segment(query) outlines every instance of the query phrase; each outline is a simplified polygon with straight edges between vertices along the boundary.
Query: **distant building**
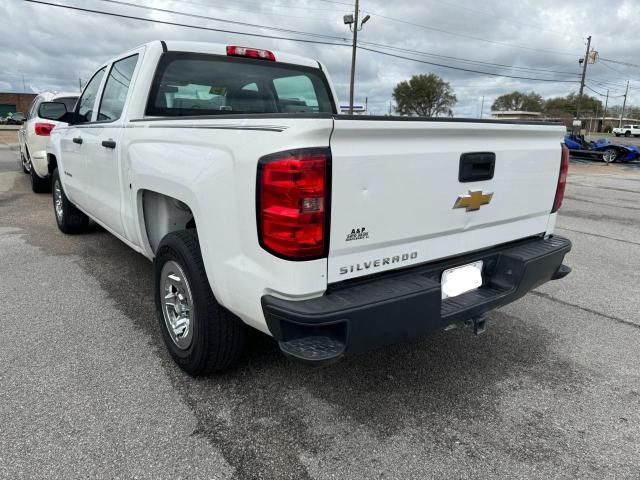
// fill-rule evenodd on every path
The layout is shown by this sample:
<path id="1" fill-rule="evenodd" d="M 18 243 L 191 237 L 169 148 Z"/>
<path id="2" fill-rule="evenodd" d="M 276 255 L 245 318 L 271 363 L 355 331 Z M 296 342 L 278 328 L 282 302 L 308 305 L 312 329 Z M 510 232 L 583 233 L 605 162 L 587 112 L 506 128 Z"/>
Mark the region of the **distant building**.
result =
<path id="1" fill-rule="evenodd" d="M 581 120 L 583 129 L 595 132 L 608 132 L 622 124 L 622 126 L 631 124 L 640 125 L 640 119 L 634 118 L 630 118 L 624 117 L 621 122 L 619 117 L 591 117 L 583 117 Z"/>
<path id="2" fill-rule="evenodd" d="M 367 110 L 366 106 L 364 105 L 355 105 L 354 103 L 353 108 L 353 113 L 356 114 L 366 114 Z M 340 112 L 343 114 L 348 114 L 349 112 L 349 105 L 340 105 Z"/>
<path id="3" fill-rule="evenodd" d="M 519 111 L 491 111 L 491 116 L 496 119 L 507 120 L 538 120 L 542 121 L 546 119 L 541 112 Z"/>
<path id="4" fill-rule="evenodd" d="M 33 93 L 0 93 L 0 118 L 5 118 L 8 114 L 18 112 L 27 113 L 33 100 L 38 95 Z"/>

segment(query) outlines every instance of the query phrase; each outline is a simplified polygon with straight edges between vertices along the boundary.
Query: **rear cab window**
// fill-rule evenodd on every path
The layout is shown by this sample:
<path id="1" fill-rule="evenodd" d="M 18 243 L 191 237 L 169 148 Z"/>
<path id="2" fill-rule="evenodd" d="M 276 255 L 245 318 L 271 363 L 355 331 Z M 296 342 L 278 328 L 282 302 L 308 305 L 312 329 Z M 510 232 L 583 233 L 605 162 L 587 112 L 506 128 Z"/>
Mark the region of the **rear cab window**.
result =
<path id="1" fill-rule="evenodd" d="M 327 80 L 321 69 L 268 61 L 207 54 L 199 54 L 183 52 L 166 52 L 160 60 L 151 89 L 146 111 L 147 116 L 187 116 L 229 114 L 264 114 L 287 113 L 328 114 L 335 113 L 335 106 Z"/>

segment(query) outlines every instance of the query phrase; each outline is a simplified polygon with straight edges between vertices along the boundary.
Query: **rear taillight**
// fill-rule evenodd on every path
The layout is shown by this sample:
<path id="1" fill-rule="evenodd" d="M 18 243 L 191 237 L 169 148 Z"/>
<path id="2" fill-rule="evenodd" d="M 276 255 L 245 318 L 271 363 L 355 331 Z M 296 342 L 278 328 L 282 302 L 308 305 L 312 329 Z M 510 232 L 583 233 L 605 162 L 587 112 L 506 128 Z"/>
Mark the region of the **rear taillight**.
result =
<path id="1" fill-rule="evenodd" d="M 55 127 L 55 125 L 50 123 L 40 122 L 35 124 L 35 131 L 36 135 L 43 136 L 49 136 L 51 132 Z"/>
<path id="2" fill-rule="evenodd" d="M 236 46 L 226 46 L 227 56 L 235 56 L 274 61 L 276 60 L 273 52 L 267 50 L 252 48 Z"/>
<path id="3" fill-rule="evenodd" d="M 257 179 L 257 212 L 258 234 L 261 247 L 279 257 L 294 260 L 308 260 L 327 256 L 328 247 L 328 231 L 330 172 L 330 152 L 328 148 L 312 148 L 282 152 L 263 157 L 259 160 Z"/>
<path id="4" fill-rule="evenodd" d="M 562 204 L 565 192 L 567 177 L 569 162 L 569 150 L 566 145 L 562 144 L 562 149 L 560 169 L 557 186 L 556 193 L 553 206 L 551 213 L 557 212 L 560 208 Z"/>

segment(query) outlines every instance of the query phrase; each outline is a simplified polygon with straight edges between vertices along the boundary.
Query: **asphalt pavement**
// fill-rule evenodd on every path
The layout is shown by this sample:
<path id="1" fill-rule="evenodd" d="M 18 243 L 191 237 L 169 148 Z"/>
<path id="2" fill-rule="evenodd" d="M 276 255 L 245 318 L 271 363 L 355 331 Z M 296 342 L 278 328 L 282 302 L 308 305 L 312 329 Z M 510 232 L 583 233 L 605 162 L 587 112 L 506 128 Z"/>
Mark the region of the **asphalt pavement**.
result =
<path id="1" fill-rule="evenodd" d="M 31 194 L 28 177 L 20 172 L 15 151 L 0 147 L 0 478 L 102 478 L 317 479 L 535 478 L 640 478 L 640 170 L 637 166 L 600 166 L 587 162 L 573 163 L 558 232 L 575 242 L 566 262 L 575 270 L 565 280 L 544 285 L 519 301 L 492 313 L 486 334 L 477 338 L 462 330 L 437 333 L 416 343 L 388 348 L 317 370 L 287 361 L 268 337 L 255 333 L 240 366 L 229 373 L 196 380 L 180 372 L 164 349 L 154 311 L 150 263 L 97 226 L 84 235 L 65 236 L 56 229 L 50 195 Z"/>

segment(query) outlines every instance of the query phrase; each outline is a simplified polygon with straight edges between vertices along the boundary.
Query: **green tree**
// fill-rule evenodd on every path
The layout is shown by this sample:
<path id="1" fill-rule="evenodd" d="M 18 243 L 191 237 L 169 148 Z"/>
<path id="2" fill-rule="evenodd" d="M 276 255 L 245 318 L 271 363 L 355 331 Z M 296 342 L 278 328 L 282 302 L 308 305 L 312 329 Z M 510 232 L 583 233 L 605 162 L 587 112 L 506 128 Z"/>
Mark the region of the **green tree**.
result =
<path id="1" fill-rule="evenodd" d="M 559 97 L 548 99 L 545 103 L 544 110 L 547 115 L 552 116 L 557 116 L 561 117 L 566 116 L 576 116 L 577 103 L 578 97 L 576 93 L 572 93 L 564 97 Z M 603 104 L 599 99 L 587 95 L 583 95 L 580 110 L 582 115 L 590 116 L 601 115 L 603 111 Z"/>
<path id="2" fill-rule="evenodd" d="M 510 93 L 499 96 L 494 102 L 492 106 L 492 111 L 521 111 L 538 112 L 542 111 L 544 103 L 542 96 L 534 92 L 524 93 L 517 91 L 515 91 Z"/>
<path id="3" fill-rule="evenodd" d="M 442 114 L 451 115 L 453 105 L 457 102 L 457 98 L 448 82 L 445 81 L 435 74 L 421 74 L 412 76 L 409 81 L 403 81 L 396 85 L 393 91 L 393 97 L 396 103 L 396 111 L 402 115 L 415 115 L 427 117 L 433 117 Z"/>

